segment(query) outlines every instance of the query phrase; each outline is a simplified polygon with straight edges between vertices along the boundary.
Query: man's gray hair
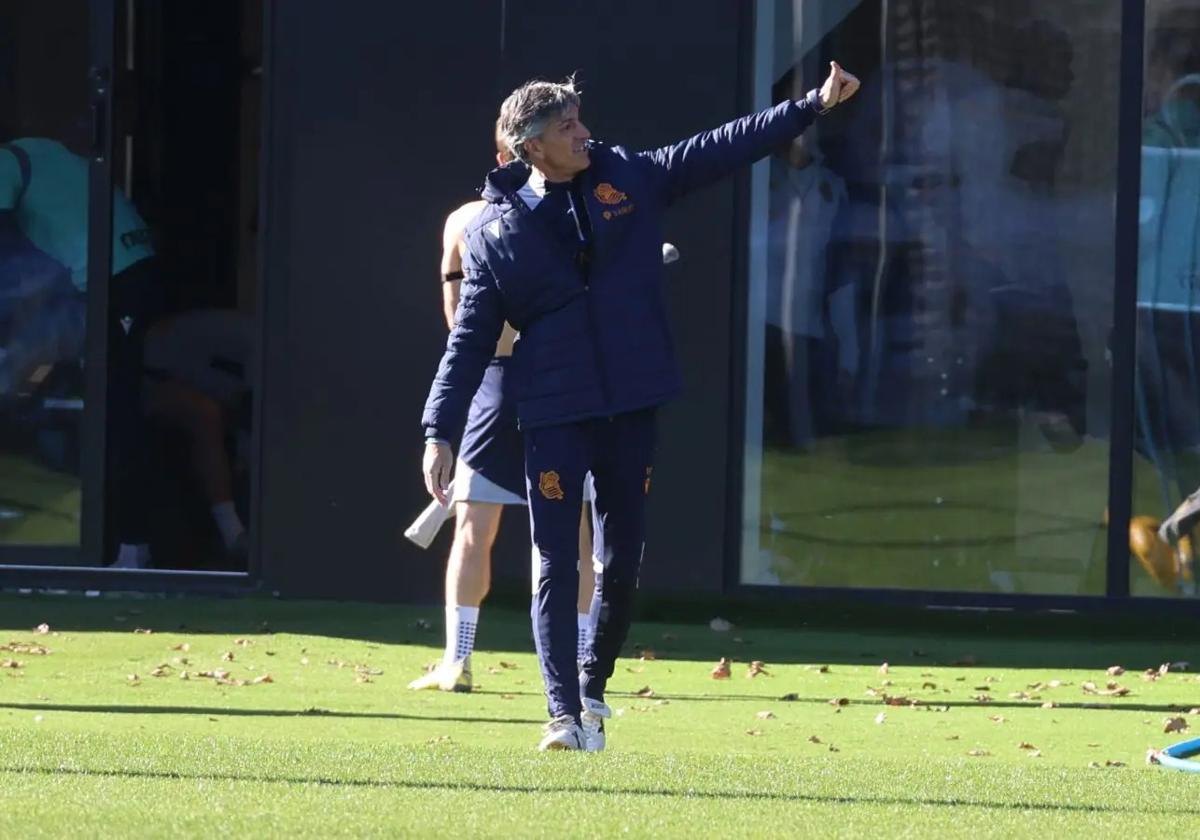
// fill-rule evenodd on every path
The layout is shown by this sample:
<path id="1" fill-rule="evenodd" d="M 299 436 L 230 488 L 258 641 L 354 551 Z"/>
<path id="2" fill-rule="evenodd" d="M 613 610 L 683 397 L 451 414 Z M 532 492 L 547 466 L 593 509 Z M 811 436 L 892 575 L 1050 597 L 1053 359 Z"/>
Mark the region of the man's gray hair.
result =
<path id="1" fill-rule="evenodd" d="M 501 105 L 498 127 L 498 133 L 515 156 L 525 162 L 529 161 L 524 145 L 528 140 L 541 136 L 550 122 L 560 117 L 572 106 L 577 108 L 581 102 L 573 76 L 559 83 L 536 80 L 527 82 L 512 92 Z"/>

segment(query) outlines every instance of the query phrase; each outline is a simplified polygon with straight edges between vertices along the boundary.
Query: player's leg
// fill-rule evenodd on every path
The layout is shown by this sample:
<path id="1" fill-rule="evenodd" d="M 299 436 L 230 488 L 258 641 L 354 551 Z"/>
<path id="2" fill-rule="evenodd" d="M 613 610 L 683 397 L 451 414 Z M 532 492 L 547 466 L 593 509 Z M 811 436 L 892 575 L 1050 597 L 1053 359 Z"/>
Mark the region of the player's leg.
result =
<path id="1" fill-rule="evenodd" d="M 578 561 L 579 579 L 577 603 L 577 660 L 581 667 L 590 647 L 593 628 L 591 610 L 595 592 L 595 578 L 593 566 L 593 549 L 590 522 L 591 505 L 585 491 L 585 501 L 581 508 L 578 537 Z"/>
<path id="2" fill-rule="evenodd" d="M 491 569 L 491 553 L 499 528 L 503 506 L 499 503 L 463 500 L 456 502 L 455 533 L 448 560 L 445 581 L 445 623 L 446 643 L 441 662 L 428 674 L 410 683 L 409 688 L 416 690 L 434 689 L 463 692 L 470 691 L 472 686 L 470 658 L 473 651 L 481 604 L 490 589 Z"/>

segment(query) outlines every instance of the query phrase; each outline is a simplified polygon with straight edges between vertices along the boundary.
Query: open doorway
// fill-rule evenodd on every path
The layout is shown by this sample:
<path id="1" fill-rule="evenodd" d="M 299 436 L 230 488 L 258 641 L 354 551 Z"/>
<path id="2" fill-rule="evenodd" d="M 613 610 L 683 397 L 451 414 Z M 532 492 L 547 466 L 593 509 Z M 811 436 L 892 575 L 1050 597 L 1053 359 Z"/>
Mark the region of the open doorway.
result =
<path id="1" fill-rule="evenodd" d="M 140 418 L 109 413 L 110 441 L 119 449 L 123 438 L 139 451 L 108 475 L 110 561 L 124 567 L 246 571 L 248 563 L 252 450 L 253 361 L 257 339 L 259 167 L 264 0 L 118 0 L 115 50 L 113 152 L 113 188 L 138 208 L 152 237 L 158 265 L 144 339 Z M 139 487 L 128 499 L 122 485 Z"/>
<path id="2" fill-rule="evenodd" d="M 264 0 L 10 0 L 0 5 L 0 562 L 97 565 L 144 569 L 248 571 L 254 362 L 258 330 L 258 200 Z M 106 351 L 104 411 L 84 402 L 97 368 L 86 363 L 98 347 Z M 103 547 L 80 536 L 88 492 L 103 510 Z M 111 239 L 111 260 L 101 266 L 95 244 Z"/>

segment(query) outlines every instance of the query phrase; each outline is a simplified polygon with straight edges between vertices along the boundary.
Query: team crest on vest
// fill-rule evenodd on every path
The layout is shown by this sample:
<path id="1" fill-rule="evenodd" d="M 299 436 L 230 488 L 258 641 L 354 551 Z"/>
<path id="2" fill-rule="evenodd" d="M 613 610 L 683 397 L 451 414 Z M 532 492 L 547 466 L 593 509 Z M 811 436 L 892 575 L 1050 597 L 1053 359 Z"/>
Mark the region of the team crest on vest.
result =
<path id="1" fill-rule="evenodd" d="M 539 489 L 545 499 L 552 500 L 561 500 L 565 497 L 561 486 L 559 473 L 552 470 L 539 473 Z"/>
<path id="2" fill-rule="evenodd" d="M 629 198 L 626 194 L 618 190 L 609 183 L 603 182 L 598 185 L 594 190 L 594 194 L 601 203 L 607 205 L 617 205 Z"/>

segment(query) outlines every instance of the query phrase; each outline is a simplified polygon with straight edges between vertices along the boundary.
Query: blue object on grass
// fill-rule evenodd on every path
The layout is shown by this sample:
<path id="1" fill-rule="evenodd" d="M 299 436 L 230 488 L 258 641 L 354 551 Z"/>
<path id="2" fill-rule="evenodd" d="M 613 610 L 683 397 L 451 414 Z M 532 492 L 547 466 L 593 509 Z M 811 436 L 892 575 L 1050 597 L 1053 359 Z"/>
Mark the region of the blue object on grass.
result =
<path id="1" fill-rule="evenodd" d="M 1155 761 L 1165 767 L 1186 772 L 1200 772 L 1200 762 L 1191 760 L 1191 757 L 1200 754 L 1200 737 L 1169 746 L 1154 756 Z"/>

